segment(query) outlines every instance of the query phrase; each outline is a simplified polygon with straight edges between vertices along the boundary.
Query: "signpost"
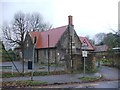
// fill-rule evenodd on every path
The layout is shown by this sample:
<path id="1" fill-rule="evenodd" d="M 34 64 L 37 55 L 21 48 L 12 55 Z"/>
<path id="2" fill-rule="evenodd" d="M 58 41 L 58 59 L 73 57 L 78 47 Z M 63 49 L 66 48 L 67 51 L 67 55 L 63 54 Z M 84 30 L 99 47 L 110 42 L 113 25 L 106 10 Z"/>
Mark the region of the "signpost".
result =
<path id="1" fill-rule="evenodd" d="M 85 41 L 85 39 L 82 44 L 82 50 L 83 48 L 82 55 L 83 59 L 84 57 L 84 77 L 85 75 L 85 66 L 86 62 L 85 64 L 86 60 L 87 54 L 86 48 L 87 50 L 87 45 Z"/>
<path id="2" fill-rule="evenodd" d="M 82 57 L 87 57 L 87 51 L 82 51 Z"/>

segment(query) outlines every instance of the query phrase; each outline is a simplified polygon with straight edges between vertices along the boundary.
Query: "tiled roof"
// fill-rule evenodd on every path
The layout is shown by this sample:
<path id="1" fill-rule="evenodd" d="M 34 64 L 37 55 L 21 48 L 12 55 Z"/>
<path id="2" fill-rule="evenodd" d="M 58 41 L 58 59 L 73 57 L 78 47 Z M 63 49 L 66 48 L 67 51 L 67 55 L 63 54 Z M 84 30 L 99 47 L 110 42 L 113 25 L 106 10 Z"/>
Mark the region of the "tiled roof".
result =
<path id="1" fill-rule="evenodd" d="M 49 36 L 49 47 L 55 47 L 55 46 L 62 35 L 65 31 L 67 27 L 68 26 L 61 26 L 63 27 L 54 28 L 50 30 L 42 32 L 30 32 L 30 35 L 33 39 L 35 35 L 36 37 L 37 35 L 37 41 L 36 46 L 37 50 L 39 48 L 48 48 L 48 34 Z"/>
<path id="2" fill-rule="evenodd" d="M 35 36 L 37 37 L 36 46 L 36 48 L 41 48 L 42 46 L 42 41 L 40 32 L 31 32 L 29 33 L 32 39 L 33 40 Z"/>
<path id="3" fill-rule="evenodd" d="M 85 37 L 79 37 L 82 44 L 84 40 L 87 45 L 89 47 L 86 49 L 90 50 L 94 50 L 94 48 L 87 38 Z"/>
<path id="4" fill-rule="evenodd" d="M 49 47 L 55 47 L 55 46 L 60 38 L 61 38 L 62 35 L 65 31 L 67 27 L 68 26 L 61 26 L 63 27 L 54 28 L 50 30 L 41 32 L 30 32 L 30 35 L 32 39 L 36 36 L 37 37 L 36 48 L 37 49 L 44 48 L 48 48 L 48 34 L 49 36 Z M 88 50 L 94 50 L 93 46 L 92 46 L 86 37 L 80 37 L 80 41 L 83 42 L 83 40 L 85 40 L 88 46 Z"/>

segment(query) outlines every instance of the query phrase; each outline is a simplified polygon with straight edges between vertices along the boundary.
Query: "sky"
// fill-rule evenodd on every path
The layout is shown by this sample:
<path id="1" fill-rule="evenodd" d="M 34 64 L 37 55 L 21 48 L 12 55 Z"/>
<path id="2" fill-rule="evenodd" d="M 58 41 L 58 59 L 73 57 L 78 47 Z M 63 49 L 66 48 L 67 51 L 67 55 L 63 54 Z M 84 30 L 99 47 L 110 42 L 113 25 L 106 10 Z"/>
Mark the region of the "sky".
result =
<path id="1" fill-rule="evenodd" d="M 73 16 L 73 21 L 74 27 L 76 31 L 79 36 L 88 36 L 92 39 L 94 35 L 101 32 L 107 33 L 109 32 L 113 32 L 108 28 L 114 28 L 112 29 L 117 30 L 118 26 L 118 3 L 120 0 L 0 0 L 0 30 L 1 30 L 2 23 L 5 21 L 10 22 L 13 18 L 15 13 L 16 13 L 19 11 L 21 11 L 25 13 L 30 13 L 37 12 L 41 13 L 41 14 L 46 22 L 48 22 L 52 24 L 54 28 L 57 27 L 63 26 L 68 24 L 68 16 L 71 15 Z M 2 35 L 1 31 L 0 31 L 0 35 Z"/>

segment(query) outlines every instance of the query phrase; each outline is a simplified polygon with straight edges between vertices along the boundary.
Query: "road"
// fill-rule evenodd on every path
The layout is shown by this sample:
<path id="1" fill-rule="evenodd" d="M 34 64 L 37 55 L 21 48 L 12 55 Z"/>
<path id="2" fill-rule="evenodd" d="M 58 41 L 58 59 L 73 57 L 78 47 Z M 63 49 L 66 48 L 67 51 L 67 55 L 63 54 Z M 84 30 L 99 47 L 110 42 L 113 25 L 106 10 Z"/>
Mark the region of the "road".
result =
<path id="1" fill-rule="evenodd" d="M 118 77 L 120 80 L 119 73 L 120 75 L 119 71 L 120 73 L 120 70 L 119 70 L 116 68 L 104 66 L 101 66 L 99 72 L 100 73 L 103 75 L 103 79 L 106 80 L 118 80 Z"/>

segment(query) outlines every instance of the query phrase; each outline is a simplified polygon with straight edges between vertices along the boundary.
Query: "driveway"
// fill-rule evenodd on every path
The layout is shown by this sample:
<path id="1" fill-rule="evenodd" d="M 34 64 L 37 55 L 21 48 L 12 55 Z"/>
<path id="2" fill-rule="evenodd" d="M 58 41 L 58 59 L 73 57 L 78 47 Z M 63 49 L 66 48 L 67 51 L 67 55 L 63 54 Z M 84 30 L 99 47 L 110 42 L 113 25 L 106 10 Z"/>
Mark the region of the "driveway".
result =
<path id="1" fill-rule="evenodd" d="M 120 70 L 119 70 L 116 68 L 105 66 L 101 66 L 99 72 L 100 73 L 103 75 L 103 79 L 106 80 L 118 80 L 118 76 L 120 75 L 118 75 L 120 71 Z M 120 80 L 120 77 L 119 78 Z"/>

